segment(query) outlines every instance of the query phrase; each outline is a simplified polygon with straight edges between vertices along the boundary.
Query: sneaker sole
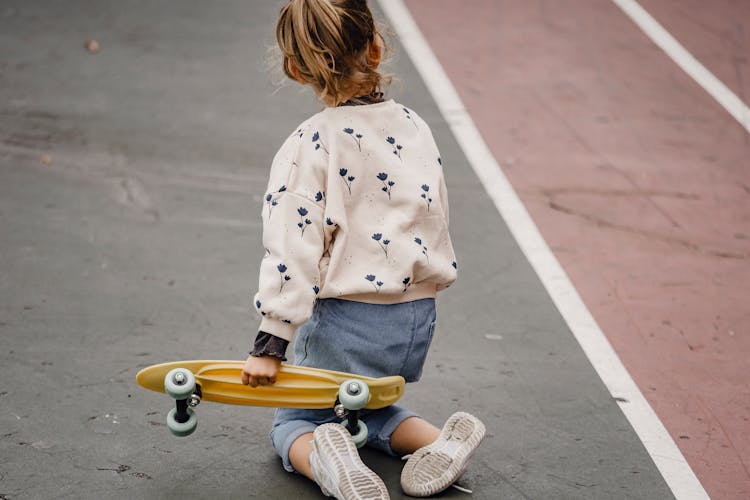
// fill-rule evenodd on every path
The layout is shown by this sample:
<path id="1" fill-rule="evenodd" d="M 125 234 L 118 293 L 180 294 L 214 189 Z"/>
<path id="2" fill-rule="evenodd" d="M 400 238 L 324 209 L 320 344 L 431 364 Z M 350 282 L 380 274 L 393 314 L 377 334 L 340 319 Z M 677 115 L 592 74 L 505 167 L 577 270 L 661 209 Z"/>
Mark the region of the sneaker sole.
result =
<path id="1" fill-rule="evenodd" d="M 437 441 L 418 450 L 409 459 L 404 467 L 401 477 L 401 485 L 406 494 L 418 497 L 430 496 L 445 490 L 459 478 L 465 470 L 472 455 L 484 437 L 485 427 L 483 423 L 471 415 L 459 412 L 450 417 L 444 426 Z"/>
<path id="2" fill-rule="evenodd" d="M 348 431 L 339 424 L 324 424 L 317 428 L 314 435 L 314 442 L 318 454 L 326 457 L 329 464 L 335 470 L 328 470 L 328 474 L 334 474 L 338 480 L 338 492 L 328 492 L 340 500 L 386 500 L 390 498 L 386 487 L 380 477 L 376 474 L 363 463 Z"/>

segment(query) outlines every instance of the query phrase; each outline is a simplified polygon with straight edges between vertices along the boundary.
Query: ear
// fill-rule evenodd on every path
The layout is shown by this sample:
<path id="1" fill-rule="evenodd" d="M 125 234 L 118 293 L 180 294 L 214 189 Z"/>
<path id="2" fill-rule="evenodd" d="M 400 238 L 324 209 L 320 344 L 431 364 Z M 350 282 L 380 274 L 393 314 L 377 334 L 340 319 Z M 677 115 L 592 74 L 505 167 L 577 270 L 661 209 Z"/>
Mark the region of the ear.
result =
<path id="1" fill-rule="evenodd" d="M 374 70 L 377 69 L 381 61 L 383 48 L 381 39 L 380 35 L 376 34 L 372 42 L 369 46 L 367 55 L 369 67 Z"/>

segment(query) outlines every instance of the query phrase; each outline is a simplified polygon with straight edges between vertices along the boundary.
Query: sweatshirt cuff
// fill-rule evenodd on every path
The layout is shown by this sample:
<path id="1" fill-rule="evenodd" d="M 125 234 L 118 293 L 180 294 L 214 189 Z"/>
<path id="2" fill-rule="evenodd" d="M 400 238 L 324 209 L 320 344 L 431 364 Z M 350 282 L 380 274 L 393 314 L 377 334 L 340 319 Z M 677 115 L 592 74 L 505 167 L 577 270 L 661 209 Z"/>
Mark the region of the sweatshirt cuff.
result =
<path id="1" fill-rule="evenodd" d="M 268 356 L 278 358 L 282 361 L 287 361 L 285 355 L 289 342 L 289 341 L 275 336 L 267 332 L 259 331 L 256 337 L 253 348 L 250 354 L 256 357 L 263 357 Z"/>
<path id="2" fill-rule="evenodd" d="M 271 318 L 265 316 L 262 320 L 258 330 L 269 333 L 275 336 L 291 342 L 292 339 L 297 328 L 295 325 Z"/>

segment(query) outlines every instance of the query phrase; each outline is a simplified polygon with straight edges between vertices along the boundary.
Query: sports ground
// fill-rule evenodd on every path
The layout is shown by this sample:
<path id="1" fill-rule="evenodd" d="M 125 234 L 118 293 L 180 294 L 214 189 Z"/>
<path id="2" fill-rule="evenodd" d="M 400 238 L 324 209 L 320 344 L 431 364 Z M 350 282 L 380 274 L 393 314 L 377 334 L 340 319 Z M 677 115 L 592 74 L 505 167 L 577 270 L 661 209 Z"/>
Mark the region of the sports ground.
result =
<path id="1" fill-rule="evenodd" d="M 489 430 L 463 481 L 477 499 L 742 499 L 750 497 L 750 127 L 750 3 L 733 1 L 601 0 L 521 1 L 499 0 L 382 0 L 371 5 L 392 34 L 390 69 L 397 77 L 388 95 L 417 111 L 431 125 L 440 148 L 450 197 L 451 231 L 459 263 L 459 282 L 439 297 L 439 325 L 421 382 L 408 387 L 402 403 L 438 424 L 457 409 L 475 413 Z M 320 105 L 293 85 L 276 86 L 267 63 L 280 2 L 263 0 L 106 2 L 25 0 L 0 4 L 0 498 L 322 498 L 315 484 L 283 472 L 267 438 L 272 409 L 201 404 L 198 431 L 186 440 L 170 436 L 163 421 L 171 401 L 137 387 L 134 374 L 145 365 L 180 359 L 243 359 L 258 322 L 250 306 L 262 253 L 259 214 L 270 162 L 281 141 Z M 386 482 L 393 498 L 401 498 L 399 461 L 365 450 L 364 459 Z M 464 498 L 467 494 L 449 489 L 440 498 Z M 86 39 L 97 39 L 99 51 L 84 49 Z"/>

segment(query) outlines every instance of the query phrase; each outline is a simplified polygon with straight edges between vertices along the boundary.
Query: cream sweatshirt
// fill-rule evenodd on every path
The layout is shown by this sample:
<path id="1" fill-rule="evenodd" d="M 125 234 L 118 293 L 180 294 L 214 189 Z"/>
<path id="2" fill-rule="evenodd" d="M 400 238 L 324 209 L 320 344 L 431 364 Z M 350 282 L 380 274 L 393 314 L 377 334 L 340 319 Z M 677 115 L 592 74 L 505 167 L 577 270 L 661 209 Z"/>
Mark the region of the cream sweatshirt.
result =
<path id="1" fill-rule="evenodd" d="M 259 329 L 290 341 L 298 326 L 309 320 L 316 298 L 337 298 L 379 304 L 391 304 L 432 297 L 455 281 L 457 267 L 448 229 L 448 202 L 440 155 L 428 125 L 413 111 L 391 100 L 375 104 L 327 108 L 303 122 L 283 144 L 274 158 L 262 209 L 264 257 L 261 263 L 255 306 L 262 318 Z"/>

